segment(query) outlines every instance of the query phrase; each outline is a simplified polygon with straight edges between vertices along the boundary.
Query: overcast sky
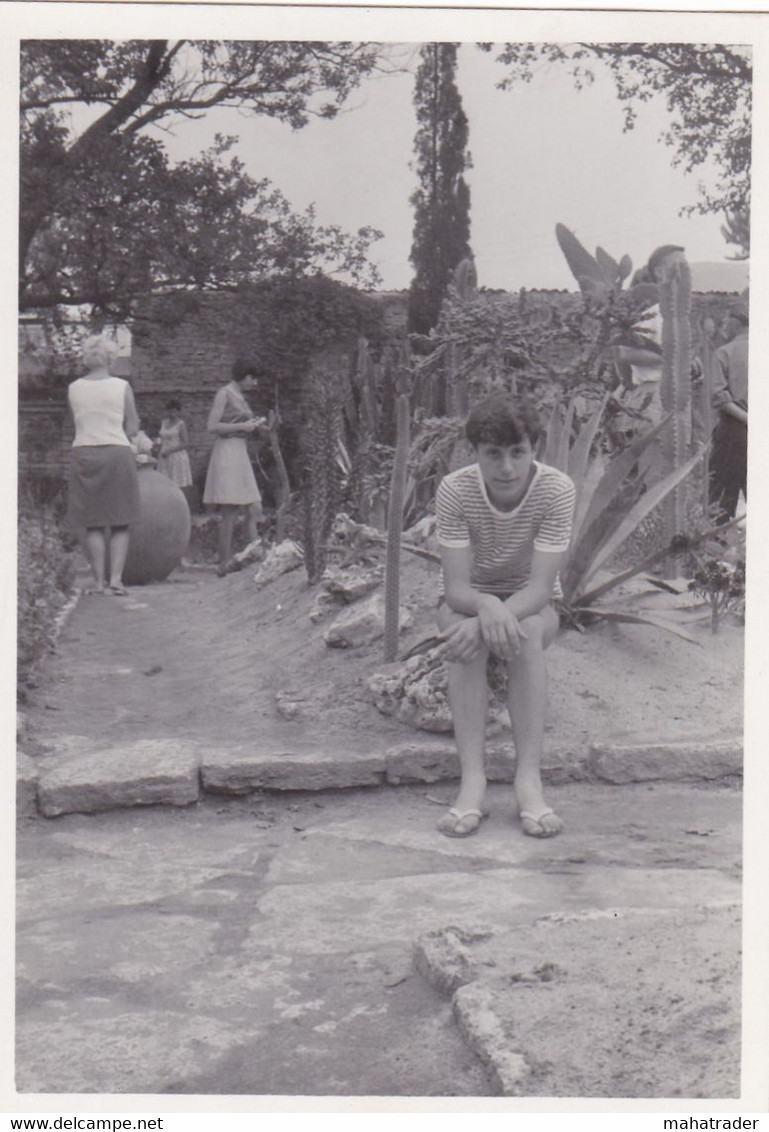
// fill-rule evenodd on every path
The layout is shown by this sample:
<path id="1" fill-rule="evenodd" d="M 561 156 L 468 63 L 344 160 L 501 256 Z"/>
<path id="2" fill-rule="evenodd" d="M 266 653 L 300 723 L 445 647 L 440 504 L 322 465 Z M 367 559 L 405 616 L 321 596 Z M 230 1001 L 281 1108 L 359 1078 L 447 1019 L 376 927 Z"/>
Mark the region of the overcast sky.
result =
<path id="1" fill-rule="evenodd" d="M 495 89 L 505 69 L 471 44 L 461 46 L 457 82 L 468 118 L 473 167 L 467 175 L 471 190 L 471 240 L 481 285 L 508 289 L 575 286 L 553 234 L 557 221 L 569 226 L 592 252 L 598 243 L 616 258 L 627 252 L 639 267 L 653 248 L 662 243 L 682 243 L 691 262 L 723 261 L 731 251 L 720 234 L 721 216 L 680 217 L 680 208 L 696 202 L 698 179 L 712 177 L 712 170 L 690 176 L 671 166 L 673 151 L 657 140 L 669 117 L 662 101 L 640 107 L 636 129 L 624 134 L 622 111 L 609 75 L 579 93 L 564 69 L 545 65 L 531 84 L 520 84 L 510 93 Z M 369 224 L 385 233 L 372 252 L 387 288 L 408 287 L 412 272 L 409 262 L 413 217 L 409 197 L 417 182 L 411 166 L 415 128 L 412 73 L 369 80 L 354 94 L 346 112 L 333 121 L 317 121 L 298 132 L 270 119 L 247 119 L 223 110 L 209 114 L 205 121 L 176 126 L 169 146 L 176 157 L 191 155 L 212 141 L 215 131 L 239 135 L 238 154 L 254 177 L 269 177 L 299 210 L 314 201 L 320 223 L 337 223 L 349 231 Z"/>

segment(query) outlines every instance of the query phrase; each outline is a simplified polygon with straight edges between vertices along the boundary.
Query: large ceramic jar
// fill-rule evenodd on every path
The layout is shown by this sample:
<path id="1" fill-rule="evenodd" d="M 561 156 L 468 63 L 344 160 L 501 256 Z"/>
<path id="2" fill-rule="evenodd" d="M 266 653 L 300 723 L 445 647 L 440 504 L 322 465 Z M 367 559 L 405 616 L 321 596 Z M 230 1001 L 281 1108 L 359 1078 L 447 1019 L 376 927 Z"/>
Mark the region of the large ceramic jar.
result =
<path id="1" fill-rule="evenodd" d="M 139 520 L 130 526 L 129 548 L 123 576 L 126 585 L 136 585 L 165 579 L 179 563 L 189 543 L 191 524 L 189 508 L 184 493 L 174 482 L 151 467 L 139 465 L 138 474 L 140 509 Z"/>

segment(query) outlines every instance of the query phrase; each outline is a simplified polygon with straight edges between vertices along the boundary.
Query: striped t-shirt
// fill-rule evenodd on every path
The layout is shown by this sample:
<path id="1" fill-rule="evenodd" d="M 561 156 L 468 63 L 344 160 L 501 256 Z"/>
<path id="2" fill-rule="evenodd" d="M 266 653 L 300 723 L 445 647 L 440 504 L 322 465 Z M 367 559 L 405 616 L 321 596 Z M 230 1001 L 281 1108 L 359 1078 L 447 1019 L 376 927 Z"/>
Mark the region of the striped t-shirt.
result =
<path id="1" fill-rule="evenodd" d="M 500 511 L 491 503 L 478 463 L 468 466 L 449 474 L 440 482 L 436 498 L 438 544 L 448 548 L 471 547 L 473 552 L 470 585 L 481 592 L 508 595 L 524 587 L 529 580 L 533 551 L 563 552 L 569 548 L 575 497 L 574 484 L 567 475 L 554 468 L 535 461 L 533 478 L 522 500 L 511 512 Z M 560 586 L 556 583 L 555 595 L 560 597 Z"/>

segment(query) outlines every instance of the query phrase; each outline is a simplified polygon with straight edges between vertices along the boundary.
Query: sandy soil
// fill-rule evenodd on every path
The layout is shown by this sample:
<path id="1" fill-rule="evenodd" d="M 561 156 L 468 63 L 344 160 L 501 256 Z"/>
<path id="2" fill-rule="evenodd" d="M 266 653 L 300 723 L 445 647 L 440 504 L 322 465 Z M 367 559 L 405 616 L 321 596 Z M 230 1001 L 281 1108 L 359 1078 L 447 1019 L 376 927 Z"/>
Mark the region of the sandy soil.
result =
<path id="1" fill-rule="evenodd" d="M 168 582 L 133 589 L 128 600 L 84 596 L 60 635 L 56 654 L 44 667 L 27 709 L 32 729 L 44 745 L 62 735 L 104 737 L 106 727 L 114 739 L 185 736 L 230 745 L 254 742 L 293 751 L 382 749 L 428 736 L 381 714 L 372 704 L 365 688 L 367 677 L 383 668 L 382 641 L 354 649 L 328 648 L 322 638 L 331 618 L 314 625 L 307 617 L 317 593 L 300 570 L 284 575 L 260 591 L 253 583 L 254 567 L 219 580 L 208 567 L 177 571 Z M 555 749 L 581 749 L 592 742 L 737 738 L 742 728 L 743 629 L 727 620 L 714 636 L 706 624 L 694 629 L 697 645 L 649 626 L 595 625 L 584 634 L 564 629 L 549 652 L 550 700 L 547 743 Z M 404 564 L 400 601 L 415 615 L 414 627 L 402 635 L 402 652 L 434 631 L 436 567 L 410 556 Z M 298 718 L 289 721 L 277 711 L 279 697 L 298 704 Z"/>

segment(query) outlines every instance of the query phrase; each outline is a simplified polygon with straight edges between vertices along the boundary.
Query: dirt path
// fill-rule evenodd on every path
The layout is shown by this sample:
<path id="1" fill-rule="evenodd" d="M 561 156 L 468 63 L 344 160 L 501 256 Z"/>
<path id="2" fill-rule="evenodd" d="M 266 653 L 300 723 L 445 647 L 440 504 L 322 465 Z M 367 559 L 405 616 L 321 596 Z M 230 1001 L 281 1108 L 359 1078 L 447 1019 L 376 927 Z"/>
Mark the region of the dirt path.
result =
<path id="1" fill-rule="evenodd" d="M 327 648 L 322 638 L 329 621 L 312 624 L 308 616 L 317 591 L 308 588 L 302 571 L 287 574 L 260 591 L 253 585 L 253 568 L 220 580 L 208 569 L 177 571 L 168 582 L 134 589 L 129 598 L 83 597 L 59 640 L 57 653 L 44 668 L 27 710 L 41 757 L 64 738 L 122 742 L 155 737 L 191 738 L 222 747 L 251 743 L 303 753 L 326 749 L 379 752 L 395 744 L 419 741 L 427 736 L 380 714 L 367 699 L 366 677 L 382 667 L 381 642 L 348 650 Z M 563 631 L 549 653 L 550 699 L 547 744 L 560 751 L 600 742 L 736 739 L 742 733 L 742 629 L 726 623 L 717 637 L 701 628 L 697 646 L 647 626 L 597 626 L 585 634 Z M 434 569 L 416 560 L 405 565 L 401 600 L 415 615 L 415 626 L 402 638 L 403 650 L 434 631 Z M 279 696 L 299 703 L 298 719 L 285 719 L 276 708 Z"/>

